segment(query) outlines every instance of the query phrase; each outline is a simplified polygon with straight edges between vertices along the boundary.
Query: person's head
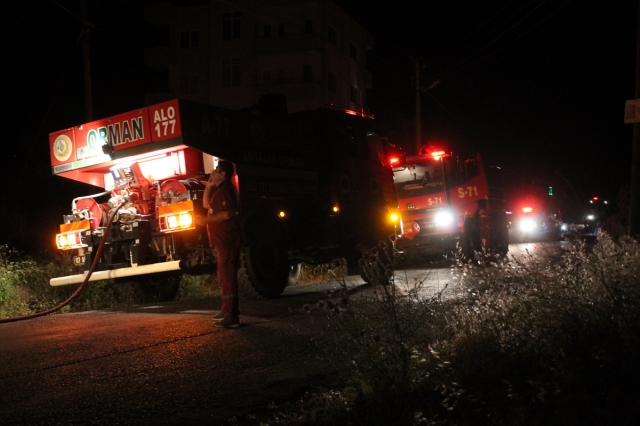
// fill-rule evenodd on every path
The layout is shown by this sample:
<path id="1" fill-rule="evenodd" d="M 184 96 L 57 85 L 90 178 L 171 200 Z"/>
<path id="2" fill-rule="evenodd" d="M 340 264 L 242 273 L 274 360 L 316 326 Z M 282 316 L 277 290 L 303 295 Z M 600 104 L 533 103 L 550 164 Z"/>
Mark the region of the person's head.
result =
<path id="1" fill-rule="evenodd" d="M 226 160 L 222 160 L 218 162 L 217 170 L 220 172 L 224 172 L 224 175 L 225 179 L 231 179 L 235 172 L 234 164 L 229 161 Z"/>
<path id="2" fill-rule="evenodd" d="M 209 182 L 213 183 L 217 186 L 221 184 L 224 180 L 230 180 L 235 172 L 234 166 L 231 162 L 224 160 L 219 161 L 216 169 L 210 174 Z"/>

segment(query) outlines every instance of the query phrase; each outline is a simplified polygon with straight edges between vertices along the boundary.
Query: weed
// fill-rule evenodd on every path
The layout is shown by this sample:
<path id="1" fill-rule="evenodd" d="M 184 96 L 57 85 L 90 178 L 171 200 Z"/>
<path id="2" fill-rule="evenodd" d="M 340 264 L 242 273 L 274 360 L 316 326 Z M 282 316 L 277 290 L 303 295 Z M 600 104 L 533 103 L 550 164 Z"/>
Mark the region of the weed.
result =
<path id="1" fill-rule="evenodd" d="M 328 390 L 307 396 L 307 402 L 295 406 L 287 424 L 331 424 L 328 415 L 341 424 L 457 425 L 510 424 L 547 425 L 574 424 L 633 424 L 639 413 L 637 402 L 640 395 L 634 385 L 640 377 L 640 249 L 636 241 L 625 237 L 616 241 L 601 233 L 593 245 L 583 243 L 569 246 L 560 253 L 525 254 L 501 259 L 478 252 L 480 262 L 472 263 L 456 252 L 450 281 L 446 289 L 434 294 L 424 291 L 427 279 L 411 281 L 394 270 L 394 259 L 384 245 L 364 255 L 361 262 L 371 287 L 358 296 L 350 296 L 345 289 L 307 312 L 325 329 L 318 341 L 322 351 L 344 374 L 344 391 Z M 340 409 L 316 402 L 328 400 L 342 394 Z"/>

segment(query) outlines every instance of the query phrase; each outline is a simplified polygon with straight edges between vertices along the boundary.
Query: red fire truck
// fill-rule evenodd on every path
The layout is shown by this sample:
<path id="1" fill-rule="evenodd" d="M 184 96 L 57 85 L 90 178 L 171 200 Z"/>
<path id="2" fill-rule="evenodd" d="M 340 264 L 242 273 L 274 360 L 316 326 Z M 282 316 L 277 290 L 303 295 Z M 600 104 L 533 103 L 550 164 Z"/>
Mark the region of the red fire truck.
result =
<path id="1" fill-rule="evenodd" d="M 52 173 L 95 187 L 96 193 L 72 199 L 70 213 L 64 216 L 56 241 L 59 249 L 71 251 L 78 274 L 50 279 L 51 286 L 60 286 L 105 279 L 134 282 L 144 297 L 164 300 L 175 298 L 182 275 L 209 273 L 215 270 L 215 256 L 208 247 L 205 229 L 195 225 L 195 214 L 205 215 L 202 206 L 203 185 L 219 159 L 231 160 L 236 166 L 235 184 L 239 192 L 242 220 L 246 243 L 242 251 L 239 281 L 242 295 L 270 298 L 279 296 L 287 285 L 297 281 L 301 263 L 324 263 L 340 257 L 356 265 L 361 252 L 399 233 L 399 223 L 392 220 L 397 203 L 387 140 L 375 134 L 374 121 L 360 114 L 326 108 L 294 114 L 274 114 L 275 108 L 234 111 L 181 100 L 173 100 L 51 133 L 49 138 Z"/>
<path id="2" fill-rule="evenodd" d="M 505 215 L 504 198 L 500 188 L 498 176 L 489 177 L 500 172 L 496 169 L 488 170 L 479 154 L 474 158 L 462 159 L 439 149 L 428 146 L 422 148 L 418 155 L 405 157 L 394 164 L 394 174 L 404 231 L 397 247 L 404 251 L 416 250 L 426 253 L 450 254 L 460 246 L 468 259 L 485 248 L 497 253 L 505 254 L 508 249 L 508 222 Z"/>

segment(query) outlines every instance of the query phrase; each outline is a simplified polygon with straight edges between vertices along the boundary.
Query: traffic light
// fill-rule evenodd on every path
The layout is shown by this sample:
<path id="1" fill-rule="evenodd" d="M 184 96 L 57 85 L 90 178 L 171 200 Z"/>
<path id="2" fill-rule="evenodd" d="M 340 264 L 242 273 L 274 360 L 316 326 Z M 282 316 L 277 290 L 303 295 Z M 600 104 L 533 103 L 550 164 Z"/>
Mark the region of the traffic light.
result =
<path id="1" fill-rule="evenodd" d="M 554 187 L 550 186 L 548 188 L 548 194 L 549 196 L 553 196 L 553 188 Z"/>

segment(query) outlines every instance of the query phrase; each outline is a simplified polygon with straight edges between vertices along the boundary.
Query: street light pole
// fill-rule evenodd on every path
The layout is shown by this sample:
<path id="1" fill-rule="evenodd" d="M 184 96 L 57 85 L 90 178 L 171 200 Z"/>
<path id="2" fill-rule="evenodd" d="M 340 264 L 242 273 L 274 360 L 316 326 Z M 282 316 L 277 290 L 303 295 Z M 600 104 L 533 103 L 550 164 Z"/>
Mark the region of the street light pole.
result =
<path id="1" fill-rule="evenodd" d="M 421 58 L 416 56 L 415 65 L 415 91 L 416 113 L 416 121 L 415 144 L 415 153 L 418 154 L 420 150 L 422 144 L 421 113 L 421 95 L 422 89 L 420 79 L 420 74 Z"/>
<path id="2" fill-rule="evenodd" d="M 629 236 L 634 237 L 640 234 L 640 123 L 633 123 L 632 161 L 629 215 Z M 635 99 L 640 99 L 640 0 L 638 0 L 638 7 L 637 37 L 636 46 L 636 71 L 635 94 Z"/>

